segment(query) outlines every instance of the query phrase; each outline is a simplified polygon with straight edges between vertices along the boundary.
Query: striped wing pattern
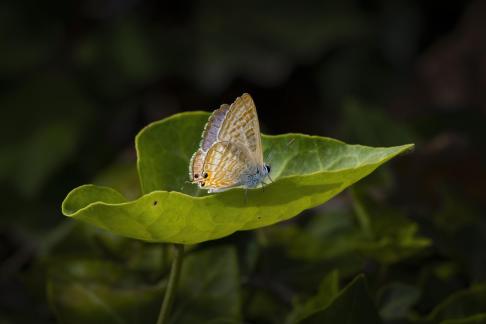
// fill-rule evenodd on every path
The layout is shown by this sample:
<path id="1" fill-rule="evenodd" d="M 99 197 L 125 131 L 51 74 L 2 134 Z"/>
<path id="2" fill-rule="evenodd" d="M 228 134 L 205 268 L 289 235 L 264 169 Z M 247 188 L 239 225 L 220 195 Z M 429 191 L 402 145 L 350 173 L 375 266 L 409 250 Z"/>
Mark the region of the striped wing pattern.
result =
<path id="1" fill-rule="evenodd" d="M 200 146 L 203 151 L 207 152 L 212 145 L 218 140 L 218 136 L 221 127 L 230 109 L 230 105 L 224 104 L 220 106 L 220 108 L 214 111 L 211 115 L 206 125 L 202 135 L 202 140 Z"/>
<path id="2" fill-rule="evenodd" d="M 255 105 L 250 95 L 246 93 L 236 99 L 231 106 L 224 104 L 212 113 L 204 129 L 199 149 L 193 154 L 189 166 L 189 175 L 193 183 L 197 183 L 200 187 L 214 192 L 245 184 L 243 176 L 263 167 L 263 158 L 258 118 Z"/>
<path id="3" fill-rule="evenodd" d="M 241 177 L 248 169 L 251 162 L 245 148 L 235 143 L 229 142 L 217 142 L 211 147 L 206 156 L 204 163 L 204 172 L 205 180 L 204 187 L 207 189 L 219 189 L 232 187 L 241 185 Z"/>
<path id="4" fill-rule="evenodd" d="M 246 93 L 237 98 L 234 103 L 230 106 L 229 111 L 221 127 L 218 138 L 221 141 L 230 141 L 247 147 L 255 164 L 262 166 L 263 164 L 263 158 L 259 122 L 255 105 L 253 100 L 249 94 Z"/>
<path id="5" fill-rule="evenodd" d="M 217 140 L 219 131 L 227 113 L 228 113 L 230 106 L 226 104 L 222 104 L 220 108 L 216 110 L 212 113 L 205 126 L 204 130 L 202 134 L 202 139 L 200 143 L 200 147 L 193 155 L 190 162 L 189 167 L 189 176 L 192 182 L 198 183 L 202 181 L 202 170 L 205 157 L 208 150 Z"/>
<path id="6" fill-rule="evenodd" d="M 189 168 L 190 169 L 189 174 L 190 178 L 192 182 L 196 182 L 200 181 L 203 169 L 204 160 L 206 155 L 206 151 L 205 153 L 200 147 L 192 156 L 190 161 Z"/>

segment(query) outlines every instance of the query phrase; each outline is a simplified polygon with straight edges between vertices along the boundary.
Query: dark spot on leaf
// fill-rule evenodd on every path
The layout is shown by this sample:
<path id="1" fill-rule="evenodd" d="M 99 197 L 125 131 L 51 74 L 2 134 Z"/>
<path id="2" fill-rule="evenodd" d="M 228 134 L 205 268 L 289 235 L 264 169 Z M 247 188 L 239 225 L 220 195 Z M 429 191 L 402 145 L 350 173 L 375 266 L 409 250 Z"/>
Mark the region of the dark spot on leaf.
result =
<path id="1" fill-rule="evenodd" d="M 158 202 L 159 201 L 154 201 L 153 204 L 153 206 L 156 206 Z"/>

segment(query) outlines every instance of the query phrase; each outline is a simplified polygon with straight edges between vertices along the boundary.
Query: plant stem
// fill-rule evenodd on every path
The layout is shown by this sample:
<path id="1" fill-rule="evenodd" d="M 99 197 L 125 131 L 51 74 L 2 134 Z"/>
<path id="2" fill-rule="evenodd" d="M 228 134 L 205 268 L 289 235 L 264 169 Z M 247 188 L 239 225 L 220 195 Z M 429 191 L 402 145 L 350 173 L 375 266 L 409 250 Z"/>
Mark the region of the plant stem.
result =
<path id="1" fill-rule="evenodd" d="M 168 285 L 167 286 L 157 322 L 157 324 L 166 324 L 168 320 L 169 315 L 174 298 L 178 280 L 181 270 L 184 248 L 183 244 L 174 244 L 174 249 L 175 251 L 174 258 L 172 262 L 171 271 L 169 277 Z"/>
<path id="2" fill-rule="evenodd" d="M 370 222 L 370 218 L 356 191 L 356 189 L 352 188 L 351 187 L 350 191 L 354 210 L 361 229 L 368 238 L 372 237 L 373 234 Z"/>

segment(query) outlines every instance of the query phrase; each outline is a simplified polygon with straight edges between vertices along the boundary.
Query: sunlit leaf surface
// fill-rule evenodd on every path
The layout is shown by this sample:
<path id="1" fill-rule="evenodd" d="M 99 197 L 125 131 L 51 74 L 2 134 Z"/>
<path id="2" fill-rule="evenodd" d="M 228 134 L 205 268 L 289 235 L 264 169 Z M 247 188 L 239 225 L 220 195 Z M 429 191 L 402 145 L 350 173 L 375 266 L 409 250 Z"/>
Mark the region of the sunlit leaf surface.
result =
<path id="1" fill-rule="evenodd" d="M 294 217 L 304 210 L 320 205 L 373 171 L 379 166 L 399 154 L 411 149 L 413 144 L 386 148 L 376 148 L 357 145 L 348 145 L 334 139 L 296 134 L 263 137 L 264 153 L 272 167 L 273 182 L 262 189 L 249 190 L 246 199 L 244 189 L 237 189 L 217 194 L 207 195 L 188 182 L 188 162 L 199 143 L 201 131 L 208 117 L 208 113 L 198 112 L 179 114 L 152 124 L 141 131 L 136 140 L 138 156 L 138 168 L 142 191 L 146 194 L 134 201 L 126 201 L 123 196 L 113 189 L 91 185 L 79 187 L 70 192 L 63 203 L 63 214 L 84 221 L 118 234 L 143 240 L 157 242 L 196 243 L 226 236 L 236 231 L 264 227 Z"/>

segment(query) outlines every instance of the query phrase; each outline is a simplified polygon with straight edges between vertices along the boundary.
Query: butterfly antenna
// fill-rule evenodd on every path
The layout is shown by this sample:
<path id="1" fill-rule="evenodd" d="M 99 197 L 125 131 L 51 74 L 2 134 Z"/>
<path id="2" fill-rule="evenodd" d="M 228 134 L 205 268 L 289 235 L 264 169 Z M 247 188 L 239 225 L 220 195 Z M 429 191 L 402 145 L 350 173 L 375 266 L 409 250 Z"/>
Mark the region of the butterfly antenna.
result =
<path id="1" fill-rule="evenodd" d="M 262 191 L 265 192 L 265 189 L 266 183 L 262 181 L 261 184 Z"/>
<path id="2" fill-rule="evenodd" d="M 267 176 L 271 182 L 272 184 L 274 182 L 270 175 L 270 173 L 268 173 Z"/>
<path id="3" fill-rule="evenodd" d="M 266 154 L 268 155 L 264 158 L 264 162 L 265 161 L 269 163 L 270 163 L 270 158 L 274 150 L 273 149 L 273 144 L 270 148 L 270 151 Z"/>
<path id="4" fill-rule="evenodd" d="M 271 161 L 270 157 L 271 157 L 274 151 L 273 148 L 273 144 L 270 148 L 270 149 L 269 153 L 268 153 L 266 158 L 264 160 L 268 162 L 269 164 Z M 294 143 L 295 142 L 295 138 L 293 138 L 287 143 L 287 147 L 288 147 Z"/>
<path id="5" fill-rule="evenodd" d="M 190 181 L 186 180 L 187 181 L 184 181 L 180 188 L 180 191 L 184 191 L 183 190 L 186 184 L 191 184 L 194 182 Z"/>

